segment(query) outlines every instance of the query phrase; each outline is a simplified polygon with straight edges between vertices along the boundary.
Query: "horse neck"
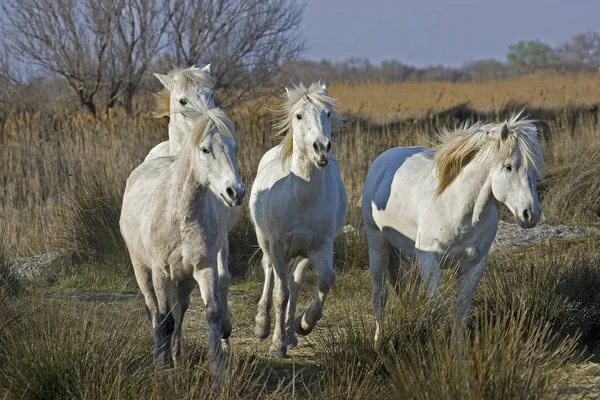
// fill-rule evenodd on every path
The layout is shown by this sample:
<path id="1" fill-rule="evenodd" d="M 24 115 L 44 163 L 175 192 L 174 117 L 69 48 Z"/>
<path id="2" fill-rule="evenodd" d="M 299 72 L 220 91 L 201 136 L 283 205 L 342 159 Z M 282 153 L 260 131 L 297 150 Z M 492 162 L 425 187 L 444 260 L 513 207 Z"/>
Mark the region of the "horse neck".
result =
<path id="1" fill-rule="evenodd" d="M 186 135 L 190 130 L 192 128 L 185 126 L 183 121 L 179 118 L 171 114 L 168 128 L 169 142 L 170 155 L 176 155 L 181 148 L 185 139 Z"/>
<path id="2" fill-rule="evenodd" d="M 180 220 L 184 223 L 190 219 L 197 220 L 197 214 L 202 208 L 200 205 L 205 201 L 209 189 L 198 181 L 193 166 L 192 159 L 192 155 L 189 149 L 183 147 L 177 154 L 175 161 L 173 163 L 173 171 L 171 185 L 169 192 L 170 194 L 170 201 L 172 213 L 181 216 Z"/>
<path id="3" fill-rule="evenodd" d="M 448 186 L 442 195 L 445 199 L 446 204 L 450 207 L 449 215 L 456 215 L 463 219 L 470 216 L 470 223 L 475 226 L 485 214 L 490 212 L 495 202 L 492 191 L 490 178 L 491 166 L 489 162 L 476 161 L 467 164 L 461 172 L 452 183 Z"/>
<path id="4" fill-rule="evenodd" d="M 324 181 L 324 171 L 316 167 L 310 159 L 302 154 L 295 147 L 291 157 L 290 174 L 296 177 L 293 181 L 293 193 L 297 200 L 304 202 L 311 198 L 315 198 L 318 193 L 322 191 L 322 185 Z"/>

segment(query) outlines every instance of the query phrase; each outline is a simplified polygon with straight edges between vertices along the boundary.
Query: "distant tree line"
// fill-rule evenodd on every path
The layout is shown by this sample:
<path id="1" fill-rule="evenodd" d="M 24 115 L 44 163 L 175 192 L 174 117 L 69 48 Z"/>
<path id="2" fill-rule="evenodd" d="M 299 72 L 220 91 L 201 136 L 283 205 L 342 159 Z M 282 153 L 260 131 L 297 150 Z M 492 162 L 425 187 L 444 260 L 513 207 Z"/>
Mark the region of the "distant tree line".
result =
<path id="1" fill-rule="evenodd" d="M 282 65 L 280 77 L 284 81 L 289 78 L 305 81 L 320 79 L 330 82 L 342 81 L 349 82 L 375 80 L 387 82 L 422 81 L 450 81 L 457 82 L 486 79 L 501 78 L 542 70 L 554 70 L 564 72 L 599 72 L 600 64 L 600 33 L 588 32 L 576 35 L 556 49 L 538 40 L 522 41 L 509 46 L 506 63 L 493 59 L 480 60 L 466 64 L 460 68 L 449 68 L 441 65 L 419 68 L 407 65 L 395 60 L 386 60 L 377 65 L 364 58 L 352 58 L 338 63 L 327 60 L 317 61 L 295 60 Z"/>

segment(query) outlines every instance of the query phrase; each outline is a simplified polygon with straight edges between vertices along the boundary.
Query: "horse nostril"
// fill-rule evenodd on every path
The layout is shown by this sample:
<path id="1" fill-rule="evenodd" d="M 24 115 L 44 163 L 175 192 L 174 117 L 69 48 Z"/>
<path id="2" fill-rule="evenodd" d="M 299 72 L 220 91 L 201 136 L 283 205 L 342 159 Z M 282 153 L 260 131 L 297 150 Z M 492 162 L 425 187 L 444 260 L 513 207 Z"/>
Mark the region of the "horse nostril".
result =
<path id="1" fill-rule="evenodd" d="M 328 142 L 327 147 L 327 151 L 328 153 L 331 149 L 331 142 Z"/>
<path id="2" fill-rule="evenodd" d="M 525 209 L 523 212 L 523 217 L 525 221 L 529 222 L 531 219 L 531 215 L 529 211 L 530 210 Z"/>
<path id="3" fill-rule="evenodd" d="M 235 191 L 230 187 L 228 187 L 226 191 L 228 195 L 231 199 L 235 199 L 236 198 Z"/>
<path id="4" fill-rule="evenodd" d="M 314 141 L 313 146 L 314 151 L 318 153 L 319 151 L 319 147 L 317 143 L 315 142 Z"/>

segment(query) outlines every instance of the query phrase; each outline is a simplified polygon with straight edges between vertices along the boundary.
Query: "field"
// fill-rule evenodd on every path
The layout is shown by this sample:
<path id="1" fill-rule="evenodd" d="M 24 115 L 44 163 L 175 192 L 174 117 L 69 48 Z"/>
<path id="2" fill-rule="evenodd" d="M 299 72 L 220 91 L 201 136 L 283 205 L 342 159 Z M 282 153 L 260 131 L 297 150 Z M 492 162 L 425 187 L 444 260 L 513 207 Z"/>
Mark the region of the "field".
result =
<path id="1" fill-rule="evenodd" d="M 17 114 L 0 121 L 0 288 L 0 396 L 7 398 L 162 398 L 173 392 L 175 398 L 503 398 L 598 398 L 597 380 L 600 332 L 600 245 L 594 236 L 572 241 L 550 241 L 493 257 L 476 294 L 463 362 L 458 362 L 446 336 L 451 323 L 446 297 L 452 297 L 453 281 L 449 275 L 439 296 L 429 300 L 414 282 L 392 299 L 386 318 L 384 346 L 374 347 L 367 253 L 357 205 L 368 166 L 380 152 L 392 146 L 429 145 L 440 127 L 453 127 L 468 118 L 500 120 L 521 107 L 540 120 L 546 160 L 545 175 L 538 185 L 546 222 L 591 226 L 600 226 L 600 75 L 531 75 L 504 80 L 463 83 L 339 84 L 330 86 L 330 94 L 338 98 L 347 123 L 335 135 L 333 150 L 339 160 L 349 199 L 348 222 L 358 229 L 358 234 L 337 239 L 334 264 L 339 275 L 318 328 L 290 352 L 290 360 L 276 361 L 265 358 L 269 343 L 253 338 L 253 319 L 261 289 L 260 257 L 246 209 L 231 234 L 231 271 L 235 278 L 231 293 L 234 323 L 233 350 L 221 393 L 212 390 L 206 369 L 206 325 L 200 299 L 195 297 L 184 325 L 191 365 L 166 379 L 153 376 L 151 330 L 118 230 L 119 203 L 126 177 L 156 143 L 166 139 L 168 121 L 151 119 L 146 111 L 130 117 L 118 110 L 96 120 L 80 112 L 65 115 Z M 226 111 L 234 118 L 241 142 L 237 163 L 249 190 L 260 156 L 277 142 L 270 127 L 277 98 L 260 99 Z M 7 271 L 10 260 L 60 250 L 61 260 L 32 281 L 19 281 Z M 299 309 L 306 305 L 314 289 L 315 276 L 310 274 L 303 290 Z M 151 110 L 147 98 L 142 97 L 137 108 Z M 512 217 L 504 210 L 501 217 L 510 221 Z"/>

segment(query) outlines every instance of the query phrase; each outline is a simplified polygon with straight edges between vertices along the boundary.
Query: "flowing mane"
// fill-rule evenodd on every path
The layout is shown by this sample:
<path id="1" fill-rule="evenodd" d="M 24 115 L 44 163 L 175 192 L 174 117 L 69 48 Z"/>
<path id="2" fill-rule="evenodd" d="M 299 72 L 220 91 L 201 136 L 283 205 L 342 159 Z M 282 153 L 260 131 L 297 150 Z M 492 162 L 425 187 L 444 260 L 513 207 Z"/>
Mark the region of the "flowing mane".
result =
<path id="1" fill-rule="evenodd" d="M 532 168 L 540 178 L 544 162 L 539 135 L 534 121 L 521 116 L 522 112 L 515 113 L 505 122 L 493 124 L 484 124 L 480 122 L 464 124 L 454 131 L 442 130 L 439 137 L 439 143 L 436 147 L 436 152 L 434 158 L 434 163 L 438 173 L 439 180 L 437 194 L 441 195 L 460 173 L 464 167 L 476 158 L 491 160 L 500 163 L 510 157 L 517 148 L 520 150 L 525 168 Z M 507 130 L 509 134 L 505 140 L 501 140 L 502 130 Z"/>
<path id="2" fill-rule="evenodd" d="M 197 67 L 193 66 L 189 68 L 177 68 L 170 71 L 167 75 L 175 81 L 177 90 L 184 90 L 190 83 L 195 83 L 203 86 L 209 89 L 214 89 L 216 81 L 210 74 Z M 152 115 L 156 118 L 160 118 L 165 116 L 169 116 L 170 112 L 170 91 L 165 88 L 154 94 L 155 104 L 155 109 Z"/>
<path id="3" fill-rule="evenodd" d="M 293 152 L 293 134 L 292 130 L 293 110 L 295 105 L 303 98 L 309 101 L 317 102 L 323 104 L 331 113 L 330 119 L 332 126 L 341 124 L 343 118 L 335 111 L 336 99 L 328 96 L 320 81 L 311 84 L 308 88 L 301 84 L 288 91 L 283 95 L 284 101 L 279 110 L 280 118 L 275 124 L 276 135 L 282 139 L 281 145 L 282 147 L 282 160 L 284 163 L 289 160 Z"/>
<path id="4" fill-rule="evenodd" d="M 193 145 L 196 146 L 215 128 L 223 135 L 233 140 L 237 143 L 238 141 L 238 137 L 233 123 L 223 110 L 219 108 L 215 108 L 213 109 L 208 109 L 204 111 L 195 111 L 197 114 L 197 118 L 196 123 L 190 137 Z"/>

